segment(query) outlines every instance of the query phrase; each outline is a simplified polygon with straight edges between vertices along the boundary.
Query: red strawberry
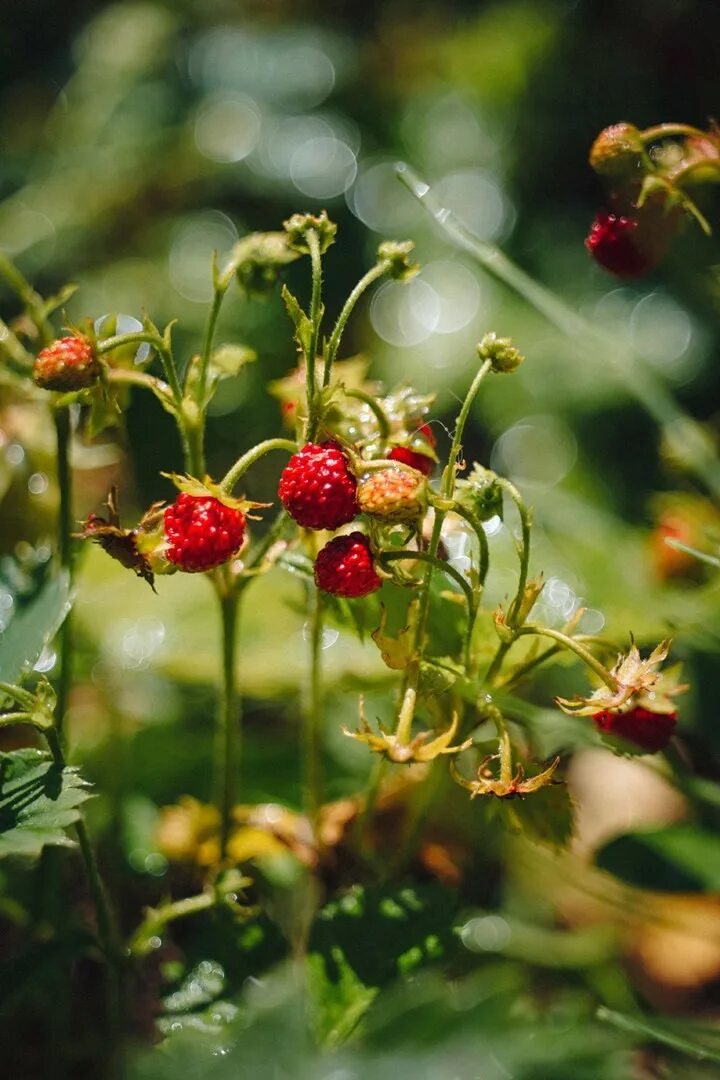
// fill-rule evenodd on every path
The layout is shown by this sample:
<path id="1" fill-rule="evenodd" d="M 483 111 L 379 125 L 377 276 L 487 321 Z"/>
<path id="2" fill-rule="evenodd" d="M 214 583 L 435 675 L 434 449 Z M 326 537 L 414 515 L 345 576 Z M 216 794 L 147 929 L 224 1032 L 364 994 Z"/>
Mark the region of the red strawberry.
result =
<path id="1" fill-rule="evenodd" d="M 308 443 L 297 453 L 291 457 L 281 476 L 278 492 L 280 499 L 290 516 L 300 525 L 307 528 L 321 530 L 333 530 L 351 521 L 358 512 L 356 497 L 356 479 L 349 469 L 346 457 L 337 443 L 328 441 L 321 444 Z"/>
<path id="2" fill-rule="evenodd" d="M 677 712 L 654 712 L 641 706 L 637 705 L 625 712 L 617 712 L 610 710 L 603 710 L 593 715 L 593 720 L 598 730 L 607 734 L 614 735 L 633 743 L 650 753 L 658 752 L 666 747 L 673 733 L 677 718 Z"/>
<path id="3" fill-rule="evenodd" d="M 41 388 L 65 392 L 81 390 L 92 385 L 97 379 L 100 373 L 100 366 L 91 343 L 86 337 L 74 336 L 58 339 L 40 351 L 34 363 L 33 374 L 35 383 Z"/>
<path id="4" fill-rule="evenodd" d="M 601 210 L 595 218 L 585 242 L 585 246 L 594 259 L 602 268 L 619 277 L 628 278 L 642 277 L 654 267 L 661 254 L 655 254 L 644 244 L 638 218 L 621 216 Z"/>
<path id="5" fill-rule="evenodd" d="M 358 530 L 351 533 L 334 538 L 318 553 L 315 563 L 314 575 L 317 587 L 326 592 L 339 597 L 353 598 L 365 596 L 379 589 L 382 582 L 375 570 L 370 546 L 367 537 Z"/>
<path id="6" fill-rule="evenodd" d="M 237 508 L 229 506 L 212 496 L 195 496 L 182 491 L 175 502 L 164 510 L 164 527 L 167 546 L 165 552 L 167 559 L 184 571 L 196 572 L 209 570 L 227 561 L 241 547 L 245 534 L 246 523 L 244 514 Z"/>

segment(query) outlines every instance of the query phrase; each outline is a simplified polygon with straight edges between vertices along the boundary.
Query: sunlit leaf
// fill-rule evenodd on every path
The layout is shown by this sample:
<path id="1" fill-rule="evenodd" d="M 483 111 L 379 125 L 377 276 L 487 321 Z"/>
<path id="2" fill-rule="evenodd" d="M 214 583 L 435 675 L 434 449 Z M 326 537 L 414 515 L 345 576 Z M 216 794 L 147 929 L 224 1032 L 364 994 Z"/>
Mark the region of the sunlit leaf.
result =
<path id="1" fill-rule="evenodd" d="M 34 749 L 23 749 L 0 755 L 0 856 L 19 855 L 37 858 L 45 845 L 74 846 L 65 830 L 80 819 L 80 806 L 92 796 L 89 786 L 75 768 L 67 767 L 61 769 L 52 759 L 48 753 Z"/>

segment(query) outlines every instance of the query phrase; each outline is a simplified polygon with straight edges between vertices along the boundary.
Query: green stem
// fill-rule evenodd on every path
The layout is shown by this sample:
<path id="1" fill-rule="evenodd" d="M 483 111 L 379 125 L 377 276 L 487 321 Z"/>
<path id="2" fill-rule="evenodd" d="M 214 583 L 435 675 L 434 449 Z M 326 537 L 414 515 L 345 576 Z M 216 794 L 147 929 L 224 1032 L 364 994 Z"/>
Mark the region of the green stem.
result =
<path id="1" fill-rule="evenodd" d="M 196 401 L 199 409 L 204 409 L 205 396 L 209 366 L 217 323 L 222 304 L 226 294 L 227 288 L 219 288 L 215 287 L 213 297 L 206 324 L 201 352 Z"/>
<path id="2" fill-rule="evenodd" d="M 314 229 L 309 229 L 306 237 L 312 266 L 312 288 L 310 310 L 310 317 L 312 328 L 309 345 L 305 359 L 306 365 L 307 412 L 308 416 L 307 440 L 312 443 L 317 429 L 316 370 L 317 351 L 320 332 L 322 281 L 322 263 L 319 237 Z"/>
<path id="3" fill-rule="evenodd" d="M 456 474 L 456 464 L 460 453 L 464 429 L 473 403 L 483 380 L 492 369 L 492 361 L 489 359 L 484 361 L 474 378 L 464 400 L 456 423 L 447 464 L 442 477 L 441 489 L 444 497 L 451 499 L 453 494 Z"/>
<path id="4" fill-rule="evenodd" d="M 513 290 L 560 331 L 582 347 L 585 353 L 593 356 L 599 351 L 607 365 L 612 367 L 625 388 L 668 434 L 680 440 L 695 472 L 715 496 L 720 500 L 720 463 L 715 455 L 708 450 L 706 437 L 697 422 L 678 407 L 672 396 L 652 374 L 640 355 L 621 340 L 586 319 L 552 292 L 536 281 L 505 256 L 499 248 L 481 239 L 459 221 L 453 213 L 440 205 L 429 186 L 403 163 L 397 170 L 399 179 L 426 208 L 455 246 L 470 253 L 486 271 Z"/>
<path id="5" fill-rule="evenodd" d="M 489 548 L 487 536 L 481 522 L 473 513 L 457 503 L 453 506 L 452 511 L 466 520 L 472 527 L 478 539 L 480 556 L 478 571 L 478 580 L 481 586 L 484 586 L 489 567 Z"/>
<path id="6" fill-rule="evenodd" d="M 361 401 L 367 405 L 373 413 L 378 423 L 379 434 L 383 440 L 387 439 L 390 433 L 390 422 L 384 410 L 378 401 L 371 395 L 359 389 L 350 389 L 344 388 L 344 396 Z"/>
<path id="7" fill-rule="evenodd" d="M 675 136 L 682 137 L 695 137 L 708 138 L 708 133 L 689 125 L 674 123 L 662 123 L 641 131 L 640 136 L 643 142 L 648 143 L 667 137 Z"/>
<path id="8" fill-rule="evenodd" d="M 57 526 L 57 540 L 60 565 L 69 575 L 72 582 L 73 570 L 72 532 L 73 524 L 72 501 L 72 477 L 70 463 L 70 417 L 68 408 L 53 409 L 57 444 L 56 467 L 59 492 L 59 506 Z M 63 621 L 58 637 L 59 671 L 56 687 L 57 700 L 55 713 L 58 736 L 62 737 L 72 676 L 73 646 L 73 633 L 72 610 Z"/>
<path id="9" fill-rule="evenodd" d="M 182 392 L 172 351 L 160 335 L 149 331 L 138 331 L 125 334 L 115 335 L 104 340 L 96 345 L 97 354 L 102 355 L 116 348 L 137 343 L 149 343 L 158 355 L 161 361 L 167 382 L 169 386 L 176 404 L 179 408 L 182 401 Z"/>
<path id="10" fill-rule="evenodd" d="M 310 668 L 307 699 L 303 717 L 303 749 L 305 776 L 305 806 L 306 812 L 316 830 L 319 811 L 322 805 L 322 722 L 323 718 L 322 679 L 323 600 L 320 590 L 314 588 L 311 612 L 310 657 Z"/>
<path id="11" fill-rule="evenodd" d="M 122 968 L 122 956 L 110 903 L 86 828 L 84 821 L 81 817 L 75 825 L 75 831 L 80 851 L 84 864 L 96 915 L 99 941 L 108 964 L 108 1002 L 109 1018 L 114 1028 L 118 1024 Z M 60 739 L 55 728 L 48 728 L 44 733 L 54 761 L 61 770 L 67 767 Z"/>
<path id="12" fill-rule="evenodd" d="M 260 565 L 271 548 L 280 537 L 289 519 L 285 511 L 281 510 L 264 536 L 252 550 L 251 556 L 245 564 L 244 572 L 246 576 L 241 578 L 237 582 L 236 587 L 239 594 L 253 579 L 252 574 Z"/>
<path id="13" fill-rule="evenodd" d="M 323 388 L 329 384 L 333 362 L 336 358 L 339 347 L 345 327 L 354 308 L 360 298 L 369 287 L 389 270 L 391 263 L 384 259 L 374 265 L 357 283 L 347 298 L 338 318 L 329 340 L 324 364 L 323 381 Z"/>
<path id="14" fill-rule="evenodd" d="M 568 636 L 561 631 L 551 628 L 532 625 L 526 625 L 516 630 L 516 636 L 537 635 L 549 637 L 576 654 L 586 665 L 590 667 L 607 686 L 614 692 L 617 688 L 617 683 L 605 666 L 577 639 Z"/>
<path id="15" fill-rule="evenodd" d="M 222 696 L 217 718 L 215 757 L 215 779 L 216 803 L 220 817 L 220 857 L 222 862 L 226 855 L 232 820 L 232 812 L 236 797 L 236 783 L 241 747 L 241 717 L 236 687 L 234 658 L 238 626 L 238 596 L 234 591 L 224 592 L 218 586 L 218 594 L 221 611 L 222 641 L 222 671 L 223 685 Z"/>
<path id="16" fill-rule="evenodd" d="M 236 483 L 248 469 L 264 455 L 275 450 L 283 450 L 291 454 L 296 453 L 298 448 L 296 443 L 288 439 L 280 438 L 274 438 L 263 441 L 248 451 L 238 459 L 220 482 L 220 486 L 226 493 L 230 494 Z"/>
<path id="17" fill-rule="evenodd" d="M 381 551 L 377 558 L 382 562 L 391 562 L 403 560 L 418 561 L 424 562 L 433 566 L 447 574 L 455 583 L 459 585 L 465 596 L 469 617 L 473 614 L 475 606 L 475 599 L 471 586 L 459 571 L 449 564 L 423 551 Z"/>
<path id="18" fill-rule="evenodd" d="M 517 488 L 506 478 L 498 477 L 497 482 L 500 487 L 507 491 L 517 507 L 521 522 L 521 538 L 518 551 L 520 563 L 520 570 L 516 595 L 508 611 L 507 621 L 509 626 L 515 628 L 523 601 L 528 574 L 531 534 L 531 516 Z"/>
<path id="19" fill-rule="evenodd" d="M 107 371 L 107 378 L 111 383 L 135 385 L 149 390 L 165 405 L 172 400 L 172 392 L 169 385 L 159 378 L 141 370 L 124 368 L 114 368 Z"/>

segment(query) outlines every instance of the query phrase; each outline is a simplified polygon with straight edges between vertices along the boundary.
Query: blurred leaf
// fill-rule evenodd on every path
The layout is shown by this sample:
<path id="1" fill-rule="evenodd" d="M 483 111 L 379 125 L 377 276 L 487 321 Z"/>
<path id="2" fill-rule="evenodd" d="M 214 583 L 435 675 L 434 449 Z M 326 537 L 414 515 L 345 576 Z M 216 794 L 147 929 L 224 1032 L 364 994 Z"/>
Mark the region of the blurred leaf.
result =
<path id="1" fill-rule="evenodd" d="M 226 344 L 221 346 L 212 354 L 210 362 L 210 375 L 218 380 L 230 377 L 237 376 L 243 367 L 257 359 L 257 353 L 247 346 L 235 344 Z"/>
<path id="2" fill-rule="evenodd" d="M 38 857 L 45 845 L 73 847 L 74 843 L 66 834 L 65 829 L 80 819 L 79 807 L 92 796 L 89 786 L 76 769 L 69 767 L 62 769 L 55 764 L 48 753 L 33 749 L 23 749 L 0 755 L 0 856 L 15 855 Z"/>
<path id="3" fill-rule="evenodd" d="M 573 829 L 573 806 L 567 786 L 563 783 L 554 783 L 543 787 L 521 799 L 501 802 L 499 809 L 511 826 L 517 829 L 528 839 L 534 842 L 560 847 L 568 843 Z"/>
<path id="4" fill-rule="evenodd" d="M 662 891 L 720 891 L 720 836 L 693 824 L 688 824 L 628 834 L 615 838 L 597 852 L 596 861 L 599 866 L 624 881 L 641 888 Z"/>
<path id="5" fill-rule="evenodd" d="M 337 951 L 365 986 L 383 986 L 401 971 L 406 972 L 425 963 L 435 961 L 457 947 L 451 924 L 458 900 L 451 890 L 435 884 L 411 888 L 389 889 L 355 887 L 339 899 L 327 905 L 314 922 L 309 948 L 324 955 L 329 979 L 339 982 L 343 981 L 342 967 L 337 964 Z"/>
<path id="6" fill-rule="evenodd" d="M 706 1027 L 685 1021 L 656 1021 L 624 1014 L 602 1007 L 597 1012 L 598 1018 L 622 1030 L 634 1033 L 664 1044 L 676 1050 L 700 1060 L 716 1062 L 720 1065 L 720 1030 Z M 706 1040 L 710 1045 L 703 1045 L 702 1039 Z"/>
<path id="7" fill-rule="evenodd" d="M 39 594 L 28 604 L 20 609 L 0 636 L 0 681 L 17 684 L 34 665 L 45 647 L 56 633 L 69 613 L 72 605 L 72 598 L 69 575 L 66 571 L 61 571 L 58 575 L 48 581 Z"/>

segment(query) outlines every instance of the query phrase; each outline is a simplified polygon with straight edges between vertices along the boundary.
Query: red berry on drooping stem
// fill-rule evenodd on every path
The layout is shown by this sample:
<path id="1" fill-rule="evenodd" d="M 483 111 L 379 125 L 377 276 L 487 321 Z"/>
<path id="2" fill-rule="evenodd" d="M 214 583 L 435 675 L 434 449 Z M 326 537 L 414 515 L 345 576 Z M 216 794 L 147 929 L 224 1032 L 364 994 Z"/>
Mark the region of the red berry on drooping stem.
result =
<path id="1" fill-rule="evenodd" d="M 308 443 L 297 453 L 291 457 L 281 476 L 278 492 L 282 504 L 296 523 L 306 528 L 321 530 L 333 530 L 351 521 L 358 513 L 356 498 L 357 481 L 349 468 L 347 459 L 337 442 L 327 441 L 321 444 Z"/>
<path id="2" fill-rule="evenodd" d="M 314 574 L 317 587 L 323 591 L 339 597 L 356 598 L 370 594 L 380 588 L 382 581 L 376 572 L 372 553 L 368 539 L 362 532 L 355 531 L 350 534 L 339 536 L 330 541 L 319 553 L 315 561 Z"/>
<path id="3" fill-rule="evenodd" d="M 246 523 L 244 514 L 238 509 L 228 505 L 211 496 L 196 496 L 182 492 L 173 504 L 164 510 L 164 524 L 166 544 L 165 557 L 185 572 L 198 572 L 213 569 L 230 559 L 240 548 L 244 540 Z"/>

